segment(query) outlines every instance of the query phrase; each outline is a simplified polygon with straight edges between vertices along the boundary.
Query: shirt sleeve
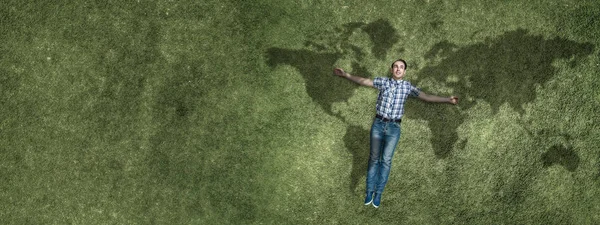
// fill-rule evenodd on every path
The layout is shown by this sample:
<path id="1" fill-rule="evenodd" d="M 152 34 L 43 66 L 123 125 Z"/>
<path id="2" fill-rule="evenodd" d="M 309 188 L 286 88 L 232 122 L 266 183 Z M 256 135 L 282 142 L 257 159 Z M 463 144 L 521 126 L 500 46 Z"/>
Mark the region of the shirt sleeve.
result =
<path id="1" fill-rule="evenodd" d="M 411 84 L 410 87 L 410 93 L 409 95 L 413 97 L 418 97 L 421 91 L 421 89 L 416 87 Z"/>
<path id="2" fill-rule="evenodd" d="M 384 77 L 377 77 L 375 78 L 374 78 L 373 82 L 373 86 L 378 89 L 380 90 L 384 87 L 385 79 Z"/>

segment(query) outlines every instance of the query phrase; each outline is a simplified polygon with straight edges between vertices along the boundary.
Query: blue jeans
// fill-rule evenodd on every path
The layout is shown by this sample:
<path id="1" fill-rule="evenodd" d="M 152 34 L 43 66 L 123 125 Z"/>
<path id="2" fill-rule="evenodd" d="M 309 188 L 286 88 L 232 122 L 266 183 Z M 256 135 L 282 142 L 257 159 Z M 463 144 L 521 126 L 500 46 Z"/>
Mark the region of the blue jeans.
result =
<path id="1" fill-rule="evenodd" d="M 375 118 L 372 125 L 370 135 L 370 151 L 366 183 L 366 189 L 367 193 L 375 192 L 380 194 L 383 192 L 389 176 L 393 156 L 401 134 L 401 128 L 400 123 L 392 122 L 385 122 L 381 119 Z"/>

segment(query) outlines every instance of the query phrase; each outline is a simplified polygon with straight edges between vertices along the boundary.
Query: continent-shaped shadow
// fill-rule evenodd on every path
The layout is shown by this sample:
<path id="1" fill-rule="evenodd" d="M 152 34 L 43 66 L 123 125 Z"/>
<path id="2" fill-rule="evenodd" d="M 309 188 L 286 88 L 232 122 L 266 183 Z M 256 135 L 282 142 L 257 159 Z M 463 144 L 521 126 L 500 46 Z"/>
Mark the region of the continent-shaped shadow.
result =
<path id="1" fill-rule="evenodd" d="M 552 65 L 561 58 L 567 62 L 565 66 L 576 66 L 581 59 L 594 51 L 595 46 L 590 43 L 580 43 L 558 37 L 547 39 L 540 35 L 532 35 L 522 28 L 493 38 L 488 39 L 481 43 L 461 47 L 447 41 L 438 42 L 425 54 L 426 66 L 418 71 L 414 79 L 409 78 L 414 85 L 419 86 L 429 83 L 441 84 L 452 90 L 452 93 L 441 93 L 436 90 L 422 90 L 438 95 L 457 95 L 462 99 L 458 107 L 428 103 L 410 99 L 406 109 L 405 117 L 427 121 L 431 132 L 431 144 L 437 157 L 444 158 L 450 155 L 453 149 L 462 149 L 468 140 L 460 140 L 456 129 L 467 119 L 462 111 L 472 107 L 479 101 L 488 102 L 495 114 L 502 105 L 506 104 L 522 115 L 524 111 L 523 105 L 536 100 L 536 87 L 545 85 L 556 74 L 557 68 Z M 331 110 L 334 102 L 347 102 L 357 85 L 332 75 L 331 71 L 335 63 L 343 57 L 352 56 L 359 60 L 352 63 L 352 73 L 362 75 L 370 74 L 359 62 L 366 54 L 362 48 L 351 43 L 350 38 L 355 30 L 360 29 L 367 33 L 374 45 L 371 50 L 372 55 L 379 59 L 384 59 L 387 52 L 399 40 L 395 30 L 385 19 L 370 23 L 348 23 L 333 32 L 328 32 L 323 36 L 313 38 L 305 43 L 306 49 L 269 48 L 266 53 L 267 63 L 272 68 L 282 65 L 289 65 L 298 70 L 305 82 L 308 95 L 326 112 L 346 122 L 345 118 Z M 351 177 L 351 188 L 354 188 L 365 169 L 368 156 L 368 138 L 358 136 L 362 134 L 367 136 L 369 132 L 353 126 L 348 126 L 344 140 L 348 149 L 353 155 L 353 167 Z M 553 156 L 563 152 L 558 150 L 549 150 L 544 159 L 548 163 L 562 163 Z M 363 140 L 363 144 L 353 140 Z M 381 35 L 387 32 L 393 35 Z M 570 165 L 564 166 L 570 170 Z"/>
<path id="2" fill-rule="evenodd" d="M 350 125 L 347 129 L 344 139 L 345 146 L 352 155 L 352 161 L 350 189 L 352 191 L 356 188 L 362 177 L 363 179 L 366 174 L 368 163 L 369 156 L 370 136 L 369 131 L 359 126 Z"/>
<path id="3" fill-rule="evenodd" d="M 371 50 L 372 54 L 377 58 L 381 60 L 385 60 L 388 50 L 395 44 L 399 41 L 399 37 L 396 31 L 392 25 L 386 20 L 381 19 L 369 24 L 368 24 L 362 28 L 369 36 L 373 46 Z"/>
<path id="4" fill-rule="evenodd" d="M 359 87 L 348 82 L 333 75 L 332 70 L 334 63 L 341 58 L 341 53 L 322 53 L 305 50 L 294 50 L 278 48 L 271 48 L 267 50 L 268 59 L 267 64 L 272 67 L 279 65 L 289 65 L 297 69 L 304 79 L 307 93 L 318 105 L 330 115 L 334 115 L 342 119 L 340 116 L 335 115 L 332 110 L 332 104 L 336 102 L 346 102 L 352 95 L 354 89 Z"/>
<path id="5" fill-rule="evenodd" d="M 373 44 L 371 51 L 372 56 L 378 59 L 385 59 L 388 52 L 399 40 L 396 30 L 388 21 L 382 19 L 369 23 L 358 22 L 345 24 L 332 32 L 326 32 L 310 38 L 304 43 L 306 49 L 269 48 L 266 53 L 267 63 L 271 68 L 283 65 L 287 65 L 296 69 L 304 79 L 308 96 L 315 102 L 327 113 L 347 123 L 345 118 L 331 110 L 334 102 L 347 102 L 359 86 L 344 79 L 332 75 L 332 70 L 336 62 L 343 57 L 352 56 L 354 59 L 350 73 L 364 76 L 371 73 L 359 63 L 368 54 L 362 48 L 351 43 L 350 39 L 354 32 L 358 30 L 366 33 Z M 354 125 L 349 125 L 344 138 L 345 146 L 353 157 L 351 176 L 350 189 L 354 190 L 359 182 L 360 178 L 364 176 L 366 172 L 369 154 L 369 131 Z"/>
<path id="6" fill-rule="evenodd" d="M 546 84 L 555 74 L 557 69 L 552 64 L 559 59 L 569 60 L 565 66 L 575 66 L 582 57 L 589 55 L 594 52 L 594 45 L 590 43 L 580 43 L 558 37 L 547 40 L 540 35 L 532 35 L 522 28 L 488 40 L 482 43 L 461 47 L 445 41 L 436 44 L 425 55 L 429 65 L 420 70 L 418 74 L 419 79 L 413 82 L 417 84 L 426 79 L 433 79 L 440 83 L 444 83 L 454 90 L 454 94 L 462 96 L 461 109 L 467 109 L 473 106 L 477 100 L 482 100 L 490 104 L 495 113 L 503 104 L 507 104 L 520 114 L 524 113 L 523 104 L 533 102 L 536 98 L 536 86 Z M 449 81 L 449 77 L 458 78 Z"/>
<path id="7" fill-rule="evenodd" d="M 575 153 L 573 148 L 570 146 L 561 145 L 557 144 L 549 148 L 542 156 L 543 166 L 548 167 L 557 164 L 562 166 L 568 170 L 568 171 L 573 172 L 578 168 L 580 160 L 579 156 Z"/>
<path id="8" fill-rule="evenodd" d="M 552 129 L 543 129 L 536 132 L 531 131 L 526 124 L 522 123 L 523 127 L 539 146 L 544 146 L 553 145 L 547 148 L 545 152 L 541 156 L 542 166 L 545 168 L 552 166 L 556 164 L 561 166 L 573 173 L 579 166 L 580 162 L 580 158 L 577 154 L 573 144 L 576 140 L 570 135 L 566 133 L 561 133 Z"/>
<path id="9" fill-rule="evenodd" d="M 441 157 L 447 157 L 458 140 L 456 130 L 465 119 L 461 112 L 474 106 L 477 101 L 484 101 L 491 105 L 495 114 L 503 104 L 507 104 L 522 115 L 524 112 L 523 105 L 532 102 L 536 99 L 536 86 L 543 85 L 549 81 L 556 73 L 556 69 L 552 64 L 558 59 L 568 60 L 568 66 L 573 66 L 577 64 L 579 59 L 593 52 L 595 46 L 590 43 L 579 43 L 558 37 L 547 40 L 539 35 L 532 35 L 523 29 L 508 32 L 498 37 L 489 39 L 482 43 L 461 47 L 447 41 L 443 41 L 435 45 L 426 53 L 427 65 L 417 73 L 418 78 L 411 81 L 418 86 L 426 81 L 436 81 L 433 83 L 444 84 L 454 92 L 441 94 L 453 94 L 461 97 L 460 110 L 455 108 L 434 106 L 426 103 L 417 103 L 405 108 L 407 118 L 422 119 L 428 121 L 432 136 L 431 140 L 436 156 Z M 464 144 L 468 140 L 463 140 L 458 147 Z"/>
<path id="10" fill-rule="evenodd" d="M 431 103 L 410 99 L 405 108 L 405 115 L 407 118 L 423 120 L 427 121 L 429 129 L 431 133 L 430 142 L 434 151 L 434 154 L 439 158 L 447 158 L 455 148 L 460 149 L 464 148 L 467 141 L 466 139 L 459 141 L 459 137 L 457 131 L 458 127 L 465 121 L 466 117 L 458 107 L 454 107 L 444 104 Z M 436 92 L 432 90 L 431 92 Z"/>
<path id="11" fill-rule="evenodd" d="M 297 69 L 304 79 L 308 95 L 322 108 L 329 114 L 337 117 L 345 121 L 343 117 L 333 113 L 332 108 L 333 103 L 338 102 L 346 102 L 352 95 L 355 88 L 360 87 L 350 82 L 332 75 L 332 69 L 337 61 L 347 54 L 352 54 L 359 60 L 365 56 L 365 52 L 359 47 L 350 43 L 350 38 L 356 30 L 363 30 L 374 44 L 371 51 L 374 56 L 381 59 L 385 58 L 387 52 L 399 39 L 395 29 L 388 21 L 380 19 L 371 23 L 350 23 L 346 24 L 332 32 L 328 32 L 323 34 L 305 42 L 305 46 L 309 49 L 299 49 L 269 48 L 266 53 L 267 63 L 272 68 L 281 65 L 288 65 Z M 348 71 L 354 74 L 368 74 L 367 70 L 356 61 L 352 63 L 352 71 Z"/>

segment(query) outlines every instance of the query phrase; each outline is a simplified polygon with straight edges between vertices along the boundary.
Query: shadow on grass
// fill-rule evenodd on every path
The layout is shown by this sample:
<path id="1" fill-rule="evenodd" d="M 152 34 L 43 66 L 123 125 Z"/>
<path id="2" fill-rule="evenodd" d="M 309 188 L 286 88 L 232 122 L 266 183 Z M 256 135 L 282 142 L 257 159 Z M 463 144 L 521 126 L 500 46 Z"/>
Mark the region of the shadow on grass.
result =
<path id="1" fill-rule="evenodd" d="M 417 84 L 426 79 L 432 79 L 440 83 L 444 83 L 453 89 L 455 93 L 462 97 L 461 108 L 468 109 L 481 100 L 490 104 L 495 114 L 503 104 L 507 104 L 521 114 L 525 113 L 522 105 L 533 102 L 536 98 L 536 87 L 542 86 L 554 76 L 557 70 L 552 64 L 559 59 L 568 60 L 558 67 L 574 67 L 582 57 L 589 55 L 594 51 L 594 45 L 590 43 L 580 43 L 557 37 L 547 40 L 540 35 L 532 35 L 522 28 L 488 40 L 482 43 L 461 47 L 446 41 L 439 42 L 426 53 L 425 57 L 428 61 L 427 66 L 418 72 L 419 79 L 413 82 Z M 450 76 L 457 78 L 449 81 Z"/>
<path id="2" fill-rule="evenodd" d="M 547 168 L 555 165 L 559 165 L 571 172 L 574 172 L 579 166 L 581 159 L 577 154 L 575 148 L 573 148 L 573 144 L 576 140 L 572 136 L 568 134 L 549 129 L 545 129 L 535 132 L 535 133 L 528 129 L 526 124 L 521 124 L 526 130 L 530 137 L 532 137 L 537 145 L 544 146 L 553 145 L 547 148 L 545 152 L 541 156 L 541 160 L 543 168 Z"/>
<path id="3" fill-rule="evenodd" d="M 305 80 L 306 90 L 309 96 L 322 108 L 330 115 L 335 115 L 331 107 L 334 102 L 345 102 L 351 97 L 356 86 L 333 75 L 333 71 L 332 67 L 341 56 L 341 53 L 322 53 L 305 50 L 295 50 L 276 48 L 271 48 L 267 50 L 268 58 L 268 65 L 274 67 L 281 65 L 290 65 L 297 69 Z"/>
<path id="4" fill-rule="evenodd" d="M 452 89 L 454 93 L 443 93 L 461 96 L 460 110 L 447 107 L 437 107 L 424 103 L 414 104 L 407 108 L 406 116 L 410 118 L 421 119 L 428 121 L 432 136 L 431 142 L 434 148 L 436 156 L 443 158 L 448 156 L 458 140 L 456 130 L 466 118 L 460 112 L 472 107 L 479 101 L 483 101 L 491 105 L 493 113 L 497 113 L 502 105 L 506 104 L 523 116 L 525 104 L 534 102 L 536 98 L 536 88 L 544 85 L 555 75 L 557 68 L 552 65 L 560 58 L 567 61 L 559 66 L 575 66 L 581 58 L 592 53 L 595 47 L 590 43 L 579 43 L 566 39 L 557 37 L 547 40 L 539 35 L 532 35 L 522 28 L 514 31 L 507 32 L 500 36 L 489 39 L 482 43 L 461 47 L 444 40 L 436 44 L 425 54 L 427 65 L 417 73 L 418 77 L 413 83 L 417 86 L 425 81 L 433 81 L 443 84 Z"/>
<path id="5" fill-rule="evenodd" d="M 573 172 L 578 168 L 580 160 L 579 156 L 575 153 L 572 147 L 558 144 L 556 144 L 549 148 L 542 156 L 543 166 L 548 167 L 557 164 L 562 166 L 568 170 L 568 171 Z"/>
<path id="6" fill-rule="evenodd" d="M 452 90 L 452 93 L 441 93 L 437 90 L 423 90 L 424 92 L 442 96 L 455 95 L 461 97 L 461 104 L 455 107 L 442 104 L 433 104 L 411 99 L 406 108 L 405 117 L 427 121 L 431 134 L 431 143 L 437 158 L 445 158 L 452 154 L 452 150 L 464 148 L 468 139 L 459 140 L 457 130 L 467 118 L 463 111 L 471 108 L 479 102 L 486 102 L 491 106 L 493 113 L 497 113 L 502 105 L 506 104 L 521 115 L 524 114 L 524 105 L 536 101 L 536 88 L 542 87 L 558 72 L 554 63 L 561 62 L 560 66 L 575 67 L 581 59 L 594 51 L 595 46 L 590 43 L 580 43 L 558 37 L 547 39 L 540 35 L 534 35 L 523 29 L 517 29 L 472 45 L 459 46 L 448 41 L 442 41 L 436 44 L 425 54 L 426 66 L 416 72 L 416 78 L 410 80 L 414 85 L 419 86 L 433 83 L 443 85 Z M 396 31 L 388 21 L 380 20 L 369 24 L 361 23 L 345 24 L 332 35 L 317 36 L 306 42 L 307 49 L 296 50 L 292 49 L 272 48 L 267 50 L 268 66 L 288 65 L 297 69 L 304 79 L 308 95 L 329 114 L 335 116 L 345 122 L 345 118 L 332 112 L 331 107 L 334 102 L 347 102 L 358 86 L 352 83 L 331 75 L 331 71 L 336 61 L 345 56 L 351 56 L 357 59 L 352 65 L 351 73 L 363 75 L 370 74 L 359 62 L 366 54 L 364 48 L 351 43 L 350 37 L 358 28 L 367 33 L 373 43 L 371 53 L 375 58 L 384 59 L 387 53 L 399 40 Z M 351 189 L 355 188 L 360 177 L 365 170 L 368 152 L 368 131 L 355 126 L 349 125 L 344 140 L 348 149 L 353 155 L 353 165 L 351 175 Z M 545 165 L 557 163 L 572 171 L 576 170 L 579 160 L 574 149 L 555 146 L 542 156 Z M 549 139 L 551 136 L 535 136 L 536 139 Z"/>
<path id="7" fill-rule="evenodd" d="M 332 112 L 332 104 L 336 102 L 346 102 L 353 94 L 355 89 L 359 86 L 333 75 L 333 67 L 337 61 L 347 54 L 351 54 L 359 59 L 364 58 L 365 52 L 362 48 L 351 43 L 350 38 L 355 31 L 361 30 L 367 33 L 370 39 L 374 44 L 371 49 L 371 53 L 377 58 L 382 59 L 386 57 L 388 51 L 393 45 L 397 43 L 399 38 L 394 27 L 387 21 L 381 19 L 371 23 L 349 23 L 344 25 L 331 34 L 328 32 L 322 35 L 312 37 L 312 39 L 305 42 L 306 49 L 297 50 L 293 49 L 273 48 L 269 48 L 266 53 L 267 63 L 272 68 L 282 65 L 288 65 L 294 67 L 301 74 L 305 81 L 307 93 L 313 100 L 330 115 L 336 116 L 340 119 L 345 120 L 344 118 Z M 353 62 L 351 73 L 364 75 L 369 73 L 365 67 L 361 66 L 358 62 Z"/>
<path id="8" fill-rule="evenodd" d="M 316 36 L 305 42 L 306 49 L 301 50 L 277 48 L 269 48 L 266 53 L 267 63 L 271 68 L 283 65 L 288 65 L 298 70 L 305 82 L 307 94 L 327 113 L 347 123 L 345 118 L 332 111 L 332 104 L 338 102 L 347 102 L 359 86 L 346 80 L 333 75 L 333 68 L 336 62 L 349 53 L 359 61 L 363 59 L 366 54 L 364 49 L 350 42 L 350 38 L 355 31 L 360 30 L 366 33 L 373 44 L 371 48 L 371 54 L 381 60 L 385 59 L 389 50 L 398 42 L 399 38 L 394 28 L 388 21 L 381 19 L 370 23 L 357 22 L 345 24 L 331 35 L 327 33 L 320 36 Z M 349 125 L 343 140 L 348 150 L 353 156 L 350 187 L 351 191 L 355 189 L 359 182 L 360 178 L 366 174 L 369 151 L 369 131 L 357 126 Z M 355 60 L 349 73 L 363 75 L 369 74 L 368 70 Z"/>
<path id="9" fill-rule="evenodd" d="M 431 134 L 430 142 L 434 151 L 435 156 L 439 158 L 445 158 L 449 156 L 455 148 L 463 148 L 468 140 L 464 139 L 459 141 L 459 137 L 457 131 L 458 127 L 466 120 L 466 116 L 463 114 L 461 109 L 457 107 L 449 106 L 445 104 L 429 103 L 418 100 L 409 100 L 409 103 L 407 104 L 405 116 L 412 119 L 418 119 L 427 121 Z M 432 91 L 428 93 L 436 93 Z"/>
<path id="10" fill-rule="evenodd" d="M 370 145 L 369 142 L 370 137 L 369 131 L 361 127 L 352 125 L 348 127 L 346 133 L 343 139 L 346 147 L 352 155 L 352 166 L 350 178 L 350 191 L 355 190 L 359 183 L 361 178 L 363 178 L 366 174 L 368 164 L 369 152 Z"/>

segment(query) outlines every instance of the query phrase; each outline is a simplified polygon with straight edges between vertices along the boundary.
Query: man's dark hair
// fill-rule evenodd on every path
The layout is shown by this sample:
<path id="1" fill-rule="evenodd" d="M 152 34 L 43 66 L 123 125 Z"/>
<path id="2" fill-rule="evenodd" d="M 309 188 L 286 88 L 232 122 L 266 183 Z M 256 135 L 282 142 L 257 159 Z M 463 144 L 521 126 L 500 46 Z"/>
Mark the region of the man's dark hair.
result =
<path id="1" fill-rule="evenodd" d="M 399 61 L 403 62 L 405 66 L 405 70 L 406 70 L 408 66 L 405 60 L 401 59 L 398 59 L 392 63 L 391 67 L 393 68 L 394 63 Z"/>

